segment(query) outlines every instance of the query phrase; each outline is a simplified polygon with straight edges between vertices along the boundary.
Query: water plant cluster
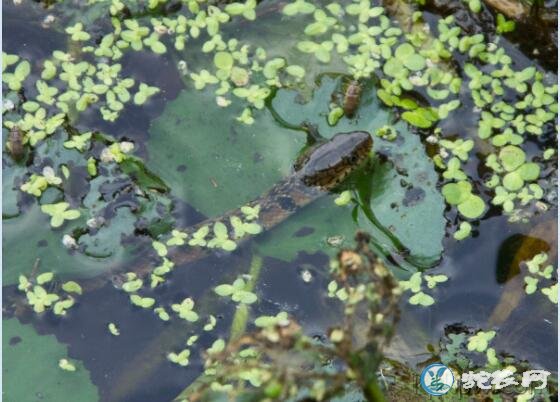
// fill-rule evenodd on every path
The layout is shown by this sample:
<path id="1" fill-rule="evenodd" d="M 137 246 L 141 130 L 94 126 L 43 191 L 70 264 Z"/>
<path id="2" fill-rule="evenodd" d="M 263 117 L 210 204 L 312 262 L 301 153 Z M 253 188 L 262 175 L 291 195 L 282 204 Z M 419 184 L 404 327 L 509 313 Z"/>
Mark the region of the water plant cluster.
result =
<path id="1" fill-rule="evenodd" d="M 368 247 L 369 237 L 361 233 L 357 238 L 357 248 L 342 250 L 332 265 L 336 286 L 344 290 L 347 297 L 337 302 L 337 307 L 344 311 L 344 319 L 336 326 L 329 329 L 327 342 L 319 342 L 305 335 L 300 325 L 284 311 L 274 316 L 261 316 L 254 321 L 258 331 L 232 339 L 227 343 L 222 339 L 217 339 L 206 351 L 205 374 L 178 396 L 177 400 L 205 400 L 227 396 L 231 398 L 286 399 L 307 397 L 324 400 L 354 393 L 363 392 L 368 400 L 384 400 L 375 372 L 381 360 L 381 352 L 392 336 L 397 317 L 397 307 L 400 293 L 399 288 L 389 271 Z M 236 283 L 230 287 L 215 288 L 217 292 L 230 294 Z M 300 366 L 302 361 L 314 366 L 314 371 Z M 375 319 L 369 320 L 361 316 L 362 311 Z"/>

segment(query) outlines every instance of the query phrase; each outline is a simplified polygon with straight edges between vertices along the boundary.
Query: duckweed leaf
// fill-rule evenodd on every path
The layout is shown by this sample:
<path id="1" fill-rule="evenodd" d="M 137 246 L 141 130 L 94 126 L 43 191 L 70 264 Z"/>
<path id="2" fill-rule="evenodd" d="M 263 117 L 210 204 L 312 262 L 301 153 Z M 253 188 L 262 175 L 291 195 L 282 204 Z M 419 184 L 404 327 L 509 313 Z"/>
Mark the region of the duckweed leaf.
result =
<path id="1" fill-rule="evenodd" d="M 169 353 L 167 356 L 168 360 L 179 365 L 184 367 L 188 366 L 189 362 L 190 350 L 186 349 L 183 350 L 177 354 L 173 352 Z"/>
<path id="2" fill-rule="evenodd" d="M 413 305 L 420 305 L 426 307 L 431 305 L 435 303 L 435 301 L 432 296 L 428 295 L 423 292 L 418 292 L 409 298 L 409 303 Z"/>
<path id="3" fill-rule="evenodd" d="M 467 347 L 469 351 L 476 351 L 481 353 L 485 351 L 488 347 L 489 342 L 495 337 L 496 333 L 495 331 L 479 331 L 476 335 L 469 337 Z"/>
<path id="4" fill-rule="evenodd" d="M 120 334 L 120 332 L 118 328 L 115 323 L 114 325 L 112 322 L 108 324 L 108 329 L 111 334 L 111 335 L 115 336 L 119 336 Z"/>
<path id="5" fill-rule="evenodd" d="M 54 276 L 52 272 L 45 272 L 47 273 L 43 273 L 37 276 L 36 280 L 38 285 L 42 285 L 49 282 L 53 279 Z"/>
<path id="6" fill-rule="evenodd" d="M 147 297 L 142 297 L 136 294 L 132 294 L 131 296 L 130 294 L 130 300 L 133 304 L 137 306 L 145 309 L 150 308 L 154 305 L 155 301 L 155 299 Z"/>
<path id="7" fill-rule="evenodd" d="M 66 292 L 71 293 L 75 293 L 79 295 L 82 294 L 82 289 L 80 285 L 77 282 L 73 281 L 69 281 L 62 284 L 62 289 Z"/>
<path id="8" fill-rule="evenodd" d="M 45 204 L 41 206 L 41 210 L 52 217 L 50 223 L 53 228 L 59 227 L 63 224 L 65 220 L 73 220 L 79 218 L 81 214 L 79 210 L 68 209 L 70 205 L 66 202 L 62 202 L 54 204 Z"/>
<path id="9" fill-rule="evenodd" d="M 59 299 L 59 296 L 55 294 L 49 294 L 43 287 L 35 285 L 32 290 L 27 292 L 26 294 L 28 302 L 33 308 L 36 313 L 42 313 L 56 301 Z"/>
<path id="10" fill-rule="evenodd" d="M 470 236 L 472 230 L 472 226 L 467 222 L 461 222 L 460 226 L 459 224 L 459 228 L 453 235 L 453 237 L 457 240 L 462 240 Z"/>
<path id="11" fill-rule="evenodd" d="M 198 321 L 199 317 L 197 313 L 193 310 L 194 308 L 194 301 L 190 298 L 186 298 L 179 304 L 174 304 L 171 306 L 173 311 L 174 311 L 183 319 L 190 322 L 194 322 Z"/>
<path id="12" fill-rule="evenodd" d="M 426 281 L 428 288 L 432 289 L 436 287 L 438 285 L 437 284 L 445 282 L 449 279 L 446 275 L 424 275 L 424 278 Z"/>
<path id="13" fill-rule="evenodd" d="M 558 286 L 559 285 L 555 284 L 551 286 L 550 287 L 541 289 L 542 293 L 547 296 L 550 301 L 555 304 L 558 304 Z"/>
<path id="14" fill-rule="evenodd" d="M 170 317 L 166 310 L 162 307 L 158 307 L 154 309 L 154 311 L 162 321 L 169 321 L 170 319 Z"/>

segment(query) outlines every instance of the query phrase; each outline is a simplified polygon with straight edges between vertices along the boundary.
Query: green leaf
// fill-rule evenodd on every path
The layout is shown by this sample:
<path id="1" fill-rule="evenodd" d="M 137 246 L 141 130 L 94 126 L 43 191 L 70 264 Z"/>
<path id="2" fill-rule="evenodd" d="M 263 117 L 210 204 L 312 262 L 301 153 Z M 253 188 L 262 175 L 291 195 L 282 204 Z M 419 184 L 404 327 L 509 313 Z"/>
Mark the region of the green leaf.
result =
<path id="1" fill-rule="evenodd" d="M 489 342 L 495 337 L 496 333 L 495 331 L 489 331 L 485 332 L 480 330 L 477 334 L 468 338 L 468 343 L 467 347 L 469 351 L 476 351 L 481 353 L 485 351 L 488 347 Z"/>
<path id="2" fill-rule="evenodd" d="M 37 400 L 37 395 L 41 395 L 42 401 L 60 401 L 68 399 L 68 395 L 72 395 L 72 401 L 79 402 L 91 402 L 100 398 L 97 388 L 91 382 L 90 375 L 81 362 L 73 361 L 72 364 L 75 368 L 75 372 L 70 373 L 58 368 L 58 364 L 61 359 L 65 359 L 68 353 L 66 346 L 59 344 L 54 336 L 48 335 L 39 336 L 31 326 L 20 324 L 16 318 L 3 321 L 3 358 L 11 363 L 3 366 L 3 398 L 12 401 L 32 401 Z M 13 344 L 12 339 L 19 339 Z"/>
<path id="3" fill-rule="evenodd" d="M 37 276 L 36 281 L 37 279 L 37 284 L 42 285 L 52 280 L 54 276 L 52 272 L 47 272 Z"/>
<path id="4" fill-rule="evenodd" d="M 524 163 L 526 156 L 524 151 L 520 147 L 509 145 L 502 148 L 499 154 L 499 158 L 502 164 L 506 171 L 510 172 L 516 169 Z"/>
<path id="5" fill-rule="evenodd" d="M 434 304 L 435 300 L 431 296 L 426 294 L 422 292 L 419 292 L 409 298 L 409 303 L 413 305 L 429 306 Z"/>
<path id="6" fill-rule="evenodd" d="M 505 175 L 503 179 L 503 186 L 509 191 L 515 191 L 519 190 L 523 187 L 524 183 L 523 179 L 520 174 L 516 171 L 512 172 L 510 172 Z"/>
<path id="7" fill-rule="evenodd" d="M 454 238 L 459 241 L 464 239 L 468 237 L 471 233 L 472 227 L 469 222 L 461 222 L 459 228 L 453 235 Z"/>
<path id="8" fill-rule="evenodd" d="M 74 281 L 67 281 L 69 282 L 65 282 L 62 286 L 62 289 L 66 292 L 71 293 L 82 294 L 82 289 L 80 285 Z"/>
<path id="9" fill-rule="evenodd" d="M 218 286 L 214 289 L 214 290 L 217 295 L 225 297 L 233 294 L 234 290 L 233 286 L 228 284 L 223 284 Z"/>
<path id="10" fill-rule="evenodd" d="M 469 197 L 458 205 L 458 211 L 465 217 L 469 219 L 476 219 L 482 216 L 485 212 L 486 206 L 483 200 L 478 195 L 471 194 Z"/>
<path id="11" fill-rule="evenodd" d="M 540 168 L 538 164 L 534 163 L 525 163 L 516 171 L 519 175 L 522 180 L 527 181 L 532 181 L 537 180 L 540 174 Z"/>
<path id="12" fill-rule="evenodd" d="M 407 111 L 402 114 L 402 118 L 409 123 L 417 127 L 422 128 L 430 128 L 437 119 L 437 115 L 429 109 L 425 108 L 419 108 L 412 111 Z"/>
<path id="13" fill-rule="evenodd" d="M 465 181 L 461 181 L 457 183 L 451 183 L 444 185 L 442 189 L 442 193 L 448 203 L 452 205 L 457 205 L 465 201 L 471 194 L 472 186 L 469 182 Z"/>
<path id="14" fill-rule="evenodd" d="M 137 306 L 145 309 L 150 308 L 154 305 L 155 301 L 155 299 L 147 297 L 142 297 L 136 294 L 132 294 L 131 296 L 130 294 L 130 300 L 133 304 Z"/>

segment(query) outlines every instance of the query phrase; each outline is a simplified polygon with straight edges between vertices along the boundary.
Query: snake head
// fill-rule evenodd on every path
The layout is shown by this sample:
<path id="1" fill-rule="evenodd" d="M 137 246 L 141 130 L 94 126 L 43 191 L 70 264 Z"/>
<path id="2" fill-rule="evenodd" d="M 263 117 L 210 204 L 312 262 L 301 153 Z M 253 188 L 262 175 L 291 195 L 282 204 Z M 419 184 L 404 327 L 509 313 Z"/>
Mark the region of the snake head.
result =
<path id="1" fill-rule="evenodd" d="M 362 131 L 355 131 L 353 132 L 337 134 L 327 141 L 314 147 L 295 167 L 302 180 L 306 185 L 313 186 L 318 186 L 327 189 L 332 189 L 341 182 L 367 159 L 372 148 L 373 141 L 369 133 Z"/>

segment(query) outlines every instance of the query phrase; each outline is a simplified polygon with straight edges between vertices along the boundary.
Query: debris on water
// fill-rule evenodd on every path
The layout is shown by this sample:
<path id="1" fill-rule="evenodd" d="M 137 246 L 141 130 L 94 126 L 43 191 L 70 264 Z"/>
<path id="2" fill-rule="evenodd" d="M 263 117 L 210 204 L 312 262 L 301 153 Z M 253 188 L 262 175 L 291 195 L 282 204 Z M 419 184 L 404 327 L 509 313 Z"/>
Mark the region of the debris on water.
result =
<path id="1" fill-rule="evenodd" d="M 345 239 L 344 236 L 340 235 L 334 235 L 336 236 L 331 236 L 327 238 L 327 244 L 332 247 L 340 247 L 343 243 Z"/>
<path id="2" fill-rule="evenodd" d="M 309 283 L 312 281 L 313 277 L 312 273 L 307 269 L 303 269 L 300 274 L 301 277 L 304 283 Z"/>
<path id="3" fill-rule="evenodd" d="M 67 234 L 65 234 L 62 239 L 62 244 L 68 249 L 74 249 L 78 248 L 78 245 L 75 238 Z"/>

